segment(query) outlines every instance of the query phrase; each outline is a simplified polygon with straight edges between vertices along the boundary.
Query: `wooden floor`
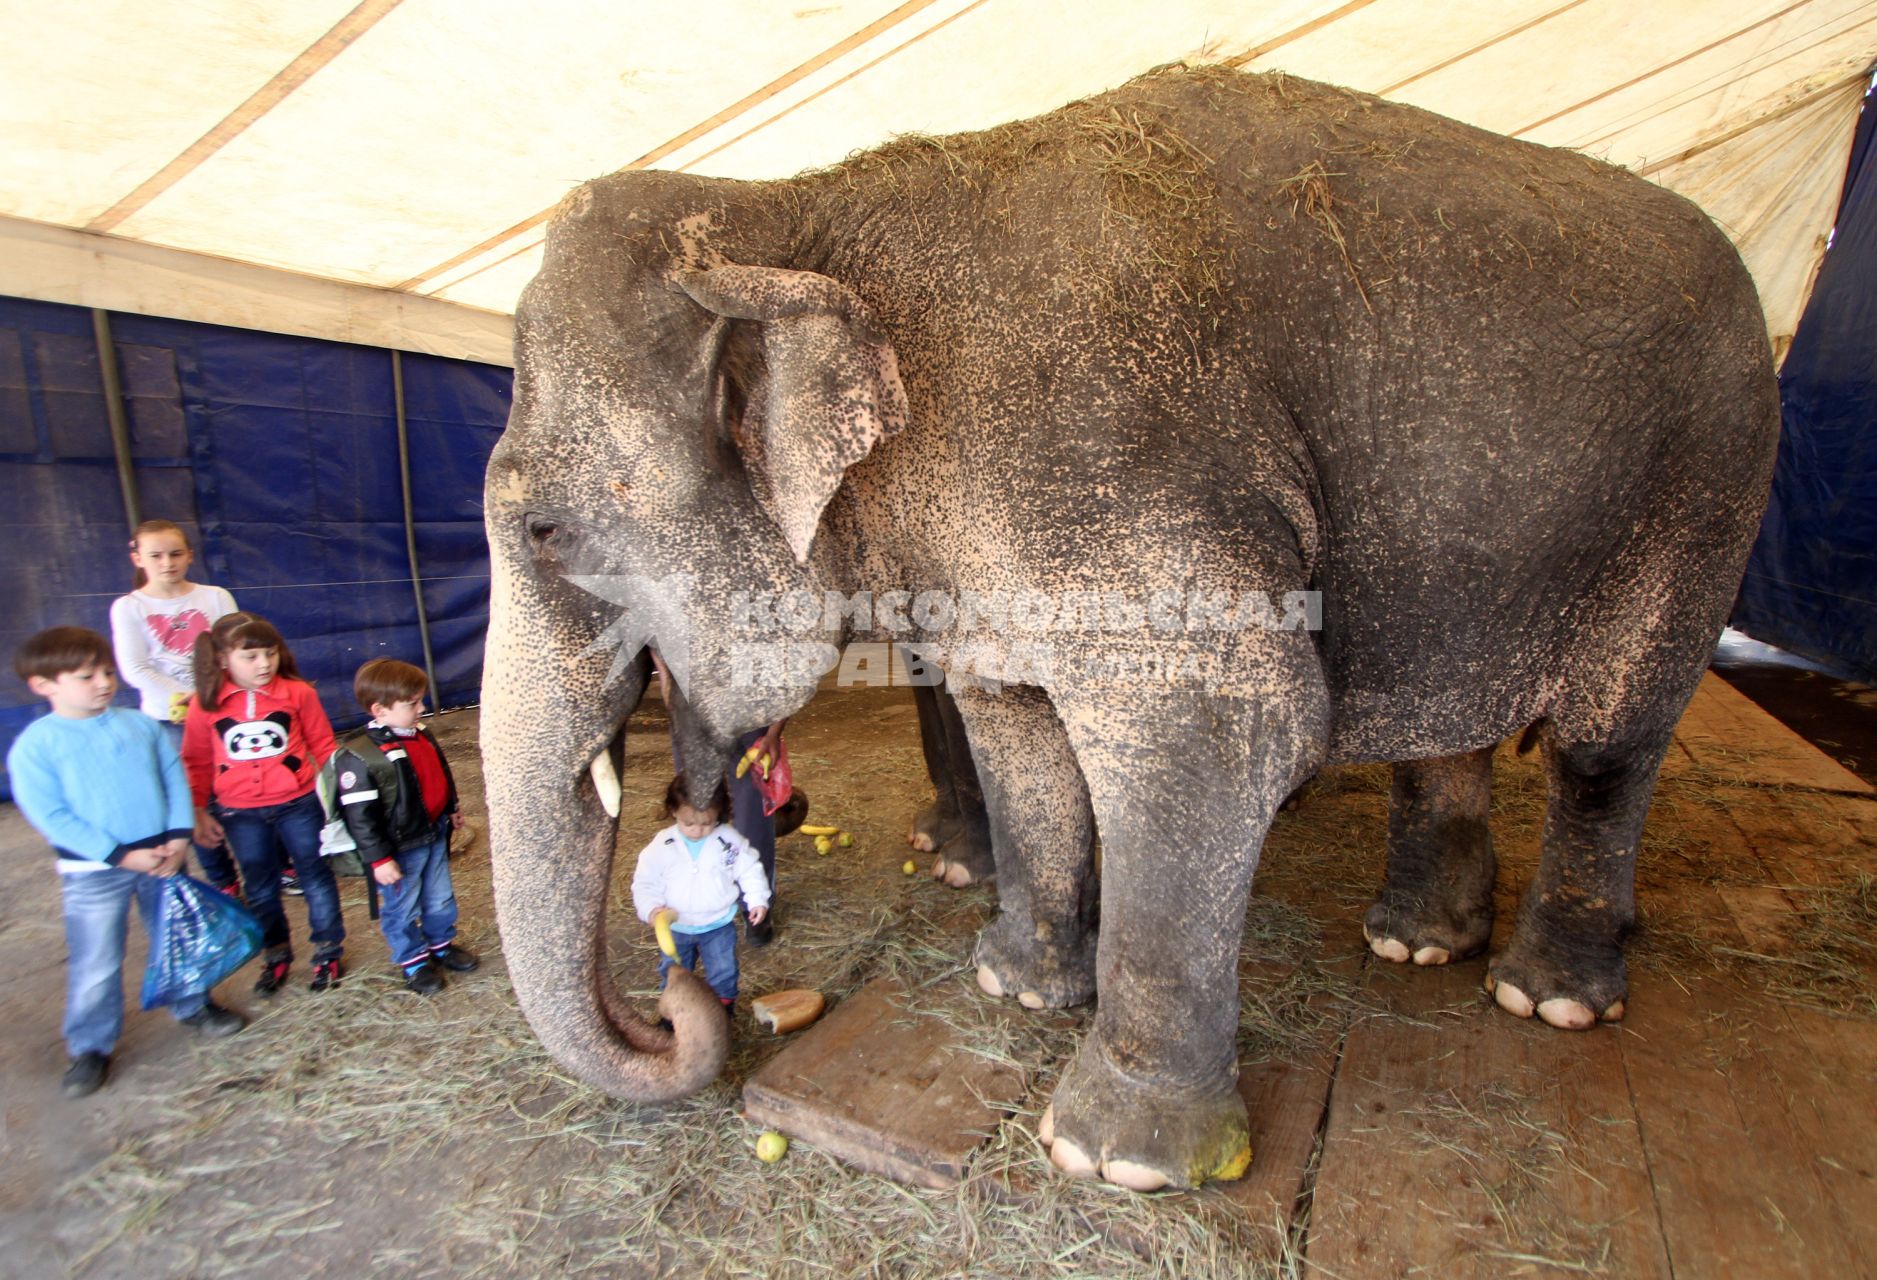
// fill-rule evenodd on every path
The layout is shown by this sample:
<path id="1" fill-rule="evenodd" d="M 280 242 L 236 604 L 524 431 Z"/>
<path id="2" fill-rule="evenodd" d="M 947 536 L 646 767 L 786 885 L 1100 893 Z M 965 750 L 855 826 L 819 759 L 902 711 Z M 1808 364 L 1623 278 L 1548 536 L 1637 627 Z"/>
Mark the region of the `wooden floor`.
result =
<path id="1" fill-rule="evenodd" d="M 1629 1014 L 1624 1024 L 1583 1034 L 1560 1033 L 1498 1013 L 1480 996 L 1484 960 L 1421 971 L 1368 958 L 1346 897 L 1283 878 L 1280 850 L 1259 888 L 1312 912 L 1323 927 L 1333 962 L 1353 967 L 1379 1015 L 1333 1020 L 1317 1055 L 1300 1061 L 1247 1063 L 1241 1086 L 1252 1108 L 1256 1160 L 1249 1178 L 1223 1192 L 1257 1221 L 1287 1225 L 1309 1272 L 1341 1277 L 1457 1277 L 1589 1273 L 1628 1277 L 1844 1277 L 1877 1275 L 1877 1011 L 1868 1006 L 1876 933 L 1821 954 L 1832 938 L 1823 913 L 1844 908 L 1849 886 L 1877 871 L 1877 800 L 1870 788 L 1710 675 L 1682 723 L 1652 810 L 1638 889 L 1644 926 L 1632 947 Z M 1536 858 L 1535 838 L 1501 852 L 1500 940 L 1513 917 L 1514 894 Z M 1832 970 L 1861 960 L 1862 982 L 1833 988 Z M 1507 768 L 1534 768 L 1502 753 L 1496 795 L 1508 788 Z M 1868 883 L 1861 910 L 1843 918 L 1870 925 Z M 1861 1014 L 1826 1009 L 1862 1001 Z"/>

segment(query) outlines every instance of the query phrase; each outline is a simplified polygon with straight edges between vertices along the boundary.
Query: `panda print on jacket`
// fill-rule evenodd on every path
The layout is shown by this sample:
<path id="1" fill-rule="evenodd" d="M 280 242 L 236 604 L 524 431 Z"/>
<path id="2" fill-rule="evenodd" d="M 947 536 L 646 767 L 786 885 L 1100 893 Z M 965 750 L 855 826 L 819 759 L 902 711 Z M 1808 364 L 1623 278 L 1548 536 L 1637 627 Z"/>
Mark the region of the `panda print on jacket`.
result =
<path id="1" fill-rule="evenodd" d="M 226 717 L 215 721 L 214 728 L 221 739 L 225 761 L 233 763 L 282 757 L 282 762 L 289 770 L 297 770 L 301 761 L 287 752 L 291 717 L 285 711 L 275 711 L 261 720 L 239 721 Z M 220 767 L 225 770 L 230 764 L 224 763 Z"/>
<path id="2" fill-rule="evenodd" d="M 192 699 L 184 728 L 183 758 L 197 807 L 206 807 L 212 801 L 231 808 L 250 808 L 287 803 L 313 790 L 318 769 L 336 748 L 334 735 L 314 689 L 303 681 L 279 676 L 256 691 L 228 685 L 220 706 L 209 712 Z"/>

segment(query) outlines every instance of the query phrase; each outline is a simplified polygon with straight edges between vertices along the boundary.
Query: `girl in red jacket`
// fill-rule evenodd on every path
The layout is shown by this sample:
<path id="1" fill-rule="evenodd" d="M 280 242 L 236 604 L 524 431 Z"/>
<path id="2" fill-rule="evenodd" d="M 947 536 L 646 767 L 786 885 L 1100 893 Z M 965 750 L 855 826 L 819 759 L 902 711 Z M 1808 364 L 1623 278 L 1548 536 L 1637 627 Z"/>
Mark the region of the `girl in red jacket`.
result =
<path id="1" fill-rule="evenodd" d="M 321 991 L 339 982 L 345 930 L 333 874 L 318 851 L 324 812 L 314 789 L 319 769 L 336 748 L 334 734 L 313 688 L 299 678 L 292 655 L 275 627 L 255 615 L 239 611 L 223 617 L 197 639 L 194 655 L 195 694 L 184 724 L 183 758 L 196 806 L 196 841 L 209 846 L 225 842 L 240 866 L 250 907 L 263 925 L 265 953 L 255 993 L 269 997 L 284 984 L 291 965 L 290 930 L 279 899 L 280 874 L 289 859 L 302 885 L 315 949 L 311 989 Z"/>

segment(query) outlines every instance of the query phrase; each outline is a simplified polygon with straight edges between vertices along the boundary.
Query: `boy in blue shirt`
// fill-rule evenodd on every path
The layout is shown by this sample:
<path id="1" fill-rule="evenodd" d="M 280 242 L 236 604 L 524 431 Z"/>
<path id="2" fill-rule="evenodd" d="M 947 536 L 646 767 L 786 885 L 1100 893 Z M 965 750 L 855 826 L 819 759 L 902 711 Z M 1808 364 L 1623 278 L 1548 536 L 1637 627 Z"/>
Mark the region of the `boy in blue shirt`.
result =
<path id="1" fill-rule="evenodd" d="M 193 801 L 180 758 L 157 720 L 110 705 L 118 687 L 111 644 L 104 636 L 84 628 L 59 626 L 30 637 L 15 654 L 15 671 L 36 695 L 47 699 L 51 713 L 32 722 L 17 738 L 6 759 L 15 799 L 25 818 L 51 842 L 57 861 L 69 957 L 68 998 L 63 1029 L 72 1060 L 60 1086 L 65 1097 L 83 1097 L 102 1087 L 124 1017 L 122 973 L 128 912 L 133 896 L 147 925 L 154 919 L 161 879 L 182 870 L 194 824 Z M 179 1021 L 210 1037 L 230 1036 L 247 1025 L 243 1015 L 217 1006 L 201 994 L 177 1000 L 171 1008 Z"/>

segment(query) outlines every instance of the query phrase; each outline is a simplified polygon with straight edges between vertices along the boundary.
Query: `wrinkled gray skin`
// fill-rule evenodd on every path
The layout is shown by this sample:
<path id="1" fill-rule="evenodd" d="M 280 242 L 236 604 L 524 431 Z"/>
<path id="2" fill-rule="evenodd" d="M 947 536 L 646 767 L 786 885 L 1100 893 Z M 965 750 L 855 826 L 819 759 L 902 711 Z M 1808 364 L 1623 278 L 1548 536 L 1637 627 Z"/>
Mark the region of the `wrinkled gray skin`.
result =
<path id="1" fill-rule="evenodd" d="M 642 693 L 648 647 L 686 650 L 673 724 L 697 776 L 719 776 L 734 735 L 801 710 L 817 672 L 752 686 L 733 678 L 734 590 L 1158 591 L 1322 591 L 1322 630 L 1125 629 L 1073 635 L 1075 656 L 1203 658 L 1205 676 L 1148 683 L 1055 671 L 957 690 L 991 820 L 1001 912 L 979 941 L 980 983 L 1034 1005 L 1100 1004 L 1040 1129 L 1059 1167 L 1134 1187 L 1187 1186 L 1243 1167 L 1247 1117 L 1235 1091 L 1236 951 L 1259 847 L 1279 802 L 1323 762 L 1398 760 L 1386 882 L 1365 923 L 1379 955 L 1436 964 L 1487 944 L 1494 865 L 1486 830 L 1490 745 L 1535 724 L 1552 782 L 1542 861 L 1492 975 L 1502 1006 L 1572 1028 L 1622 1014 L 1635 852 L 1655 774 L 1734 592 L 1768 485 L 1778 413 L 1762 317 L 1737 254 L 1698 209 L 1645 181 L 1574 154 L 1515 143 L 1410 108 L 1292 79 L 1175 70 L 991 135 L 910 141 L 789 182 L 746 184 L 638 171 L 593 181 L 564 203 L 518 314 L 517 400 L 486 480 L 495 598 L 485 680 L 484 743 L 499 918 L 516 992 L 546 1046 L 581 1078 L 625 1098 L 664 1099 L 703 1085 L 722 1063 L 725 1028 L 686 982 L 666 995 L 676 1043 L 622 1008 L 602 961 L 614 829 L 587 775 Z M 964 635 L 935 631 L 901 638 L 956 672 Z M 682 572 L 698 585 L 673 609 L 628 582 Z M 1105 856 L 1098 889 L 1088 854 L 1097 830 Z M 849 621 L 819 639 L 864 638 Z"/>
<path id="2" fill-rule="evenodd" d="M 921 852 L 936 853 L 930 874 L 955 888 L 995 879 L 995 864 L 983 791 L 970 754 L 969 739 L 955 700 L 942 684 L 919 684 L 914 689 L 922 751 L 935 799 L 914 815 L 907 842 Z"/>

